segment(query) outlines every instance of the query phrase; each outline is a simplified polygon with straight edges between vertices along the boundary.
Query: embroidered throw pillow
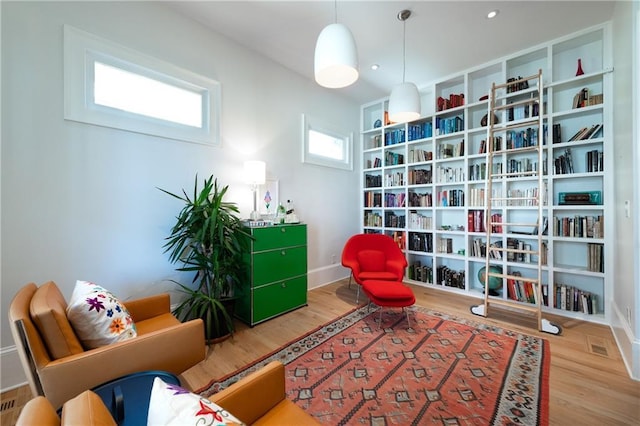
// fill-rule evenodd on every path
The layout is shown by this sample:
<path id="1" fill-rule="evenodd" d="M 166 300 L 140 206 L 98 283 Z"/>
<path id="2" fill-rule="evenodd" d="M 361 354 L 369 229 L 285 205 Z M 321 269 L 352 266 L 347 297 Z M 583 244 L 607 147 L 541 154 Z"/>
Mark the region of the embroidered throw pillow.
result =
<path id="1" fill-rule="evenodd" d="M 147 426 L 176 426 L 205 424 L 214 426 L 231 425 L 244 425 L 241 421 L 219 406 L 205 398 L 184 389 L 177 385 L 168 384 L 158 377 L 155 377 L 151 393 L 148 411 Z"/>
<path id="2" fill-rule="evenodd" d="M 86 281 L 77 281 L 67 308 L 67 317 L 78 337 L 86 349 L 91 349 L 132 338 L 137 336 L 136 328 L 132 318 L 125 306 L 111 292 L 96 284 Z"/>

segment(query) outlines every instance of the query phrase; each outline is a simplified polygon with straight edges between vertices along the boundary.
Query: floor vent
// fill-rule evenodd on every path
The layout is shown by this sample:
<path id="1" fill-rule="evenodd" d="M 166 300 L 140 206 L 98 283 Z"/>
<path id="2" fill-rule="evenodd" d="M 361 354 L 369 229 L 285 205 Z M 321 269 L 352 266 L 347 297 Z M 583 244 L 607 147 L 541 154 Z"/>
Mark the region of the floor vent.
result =
<path id="1" fill-rule="evenodd" d="M 11 399 L 9 400 L 5 400 L 0 403 L 0 412 L 2 412 L 8 410 L 13 409 L 15 405 L 15 399 Z"/>
<path id="2" fill-rule="evenodd" d="M 595 336 L 587 336 L 587 344 L 589 352 L 593 354 L 609 358 L 609 346 L 606 340 Z"/>

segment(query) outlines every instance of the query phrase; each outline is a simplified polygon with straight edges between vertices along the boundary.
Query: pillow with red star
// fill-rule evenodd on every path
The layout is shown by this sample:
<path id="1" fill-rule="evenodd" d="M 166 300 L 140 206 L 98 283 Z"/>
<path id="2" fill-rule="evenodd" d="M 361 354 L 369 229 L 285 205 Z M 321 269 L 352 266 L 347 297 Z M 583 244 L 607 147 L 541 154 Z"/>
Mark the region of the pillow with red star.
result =
<path id="1" fill-rule="evenodd" d="M 245 425 L 241 421 L 219 406 L 205 398 L 184 389 L 177 385 L 168 384 L 158 377 L 155 377 L 149 403 L 147 422 L 147 426 L 172 426 L 195 425 L 221 426 L 226 425 Z"/>
<path id="2" fill-rule="evenodd" d="M 133 319 L 122 302 L 108 290 L 94 283 L 78 280 L 67 307 L 67 317 L 80 341 L 86 349 L 91 349 L 132 338 L 137 336 L 136 328 Z"/>

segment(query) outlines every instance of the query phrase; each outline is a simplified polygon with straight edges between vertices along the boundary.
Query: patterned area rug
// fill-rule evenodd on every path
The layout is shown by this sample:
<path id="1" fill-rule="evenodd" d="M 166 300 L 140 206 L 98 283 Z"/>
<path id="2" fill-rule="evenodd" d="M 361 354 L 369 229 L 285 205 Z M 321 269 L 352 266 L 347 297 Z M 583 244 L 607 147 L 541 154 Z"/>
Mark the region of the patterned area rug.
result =
<path id="1" fill-rule="evenodd" d="M 410 311 L 410 327 L 402 311 L 385 309 L 381 312 L 361 307 L 321 327 L 233 374 L 212 382 L 197 392 L 204 396 L 212 395 L 274 359 L 286 364 L 288 397 L 325 425 L 548 425 L 549 366 L 550 362 L 549 343 L 543 339 L 440 313 L 414 305 Z"/>

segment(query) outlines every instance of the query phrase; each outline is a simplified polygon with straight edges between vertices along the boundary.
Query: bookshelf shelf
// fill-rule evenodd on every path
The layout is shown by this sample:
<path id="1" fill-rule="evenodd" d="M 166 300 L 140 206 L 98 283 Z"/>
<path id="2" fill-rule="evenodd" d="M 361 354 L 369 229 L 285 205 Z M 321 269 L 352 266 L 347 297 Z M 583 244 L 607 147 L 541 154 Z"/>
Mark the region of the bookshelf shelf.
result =
<path id="1" fill-rule="evenodd" d="M 485 264 L 484 254 L 474 252 L 486 247 L 485 218 L 480 218 L 476 229 L 469 227 L 469 217 L 484 211 L 485 181 L 490 169 L 505 175 L 492 186 L 499 193 L 525 193 L 537 184 L 537 178 L 527 174 L 530 167 L 542 168 L 544 185 L 542 214 L 548 221 L 548 232 L 541 238 L 545 260 L 542 265 L 541 288 L 548 292 L 541 311 L 602 323 L 610 320 L 605 302 L 610 299 L 614 282 L 599 270 L 612 270 L 614 255 L 611 227 L 603 218 L 613 219 L 613 181 L 609 170 L 613 170 L 612 121 L 612 68 L 609 62 L 611 23 L 604 23 L 434 82 L 424 90 L 423 117 L 408 123 L 385 123 L 388 99 L 377 100 L 361 106 L 361 184 L 363 197 L 372 204 L 361 204 L 363 232 L 385 233 L 395 238 L 404 250 L 409 264 L 406 280 L 416 284 L 483 298 L 483 286 L 477 274 Z M 542 69 L 542 101 L 535 113 L 526 101 L 539 93 L 538 87 L 523 87 L 501 93 L 500 98 L 511 104 L 495 112 L 503 137 L 498 141 L 488 141 L 488 127 L 481 122 L 491 115 L 487 96 L 493 84 L 536 74 Z M 526 147 L 507 150 L 507 132 L 530 121 L 538 122 L 538 115 L 542 115 L 545 130 L 534 136 L 542 143 L 543 162 L 525 161 L 533 156 Z M 600 217 L 606 231 L 600 238 L 553 235 L 553 218 Z M 492 220 L 526 223 L 537 220 L 538 206 L 520 205 L 513 199 L 491 207 Z M 537 236 L 527 234 L 531 229 L 522 229 L 523 233 L 501 232 L 497 224 L 489 243 L 505 246 L 513 240 L 521 241 L 537 250 Z M 571 292 L 577 297 L 590 296 L 591 313 L 559 308 L 556 288 Z M 525 262 L 492 258 L 489 264 L 530 277 L 537 275 L 537 259 Z M 598 191 L 601 204 L 560 204 L 560 197 L 568 193 L 587 193 Z M 494 165 L 488 165 L 485 150 L 488 143 L 500 144 L 503 150 L 494 153 Z M 598 124 L 603 126 L 593 137 L 569 140 L 583 128 L 596 130 Z M 402 173 L 403 179 L 391 185 L 385 184 L 385 175 Z M 373 188 L 366 185 L 368 175 L 378 176 L 382 184 Z M 577 58 L 581 58 L 585 74 L 575 77 Z M 389 215 L 403 218 L 403 226 L 388 223 Z M 504 283 L 498 299 L 510 300 Z M 570 156 L 572 169 L 562 169 L 562 165 Z M 391 164 L 386 160 L 402 156 L 402 163 Z M 404 201 L 397 205 L 385 204 L 388 199 Z M 453 192 L 457 198 L 451 203 Z"/>

